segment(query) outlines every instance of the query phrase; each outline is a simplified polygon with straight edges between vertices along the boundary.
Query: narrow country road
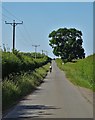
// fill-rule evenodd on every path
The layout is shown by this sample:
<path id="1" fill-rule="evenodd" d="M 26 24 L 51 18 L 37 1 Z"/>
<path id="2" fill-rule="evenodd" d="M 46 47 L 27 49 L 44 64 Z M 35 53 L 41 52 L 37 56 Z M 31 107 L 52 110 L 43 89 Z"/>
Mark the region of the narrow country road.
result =
<path id="1" fill-rule="evenodd" d="M 72 83 L 67 80 L 64 74 L 64 72 L 59 69 L 56 64 L 54 60 L 52 63 L 52 65 L 53 69 L 51 73 L 48 73 L 47 77 L 45 79 L 43 84 L 39 87 L 38 88 L 35 92 L 29 95 L 20 101 L 19 104 L 14 107 L 14 109 L 9 112 L 4 118 L 93 118 L 93 105 L 86 100 L 81 94 L 77 87 L 72 84 Z"/>

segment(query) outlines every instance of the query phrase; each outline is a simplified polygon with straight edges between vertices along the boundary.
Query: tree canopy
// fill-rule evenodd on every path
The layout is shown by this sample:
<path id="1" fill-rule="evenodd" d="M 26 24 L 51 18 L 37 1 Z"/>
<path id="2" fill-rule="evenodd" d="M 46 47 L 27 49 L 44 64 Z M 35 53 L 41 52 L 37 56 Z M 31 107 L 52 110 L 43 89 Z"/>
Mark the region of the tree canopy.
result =
<path id="1" fill-rule="evenodd" d="M 82 36 L 82 32 L 74 28 L 66 29 L 68 28 L 61 28 L 59 29 L 55 31 L 56 30 L 52 31 L 49 35 L 49 38 L 52 38 L 49 40 L 49 44 L 53 49 L 53 51 L 54 55 L 59 56 L 61 57 L 64 62 L 72 61 L 73 59 L 77 59 L 81 58 L 79 59 L 85 58 L 85 55 L 84 50 L 82 46 L 83 41 Z"/>

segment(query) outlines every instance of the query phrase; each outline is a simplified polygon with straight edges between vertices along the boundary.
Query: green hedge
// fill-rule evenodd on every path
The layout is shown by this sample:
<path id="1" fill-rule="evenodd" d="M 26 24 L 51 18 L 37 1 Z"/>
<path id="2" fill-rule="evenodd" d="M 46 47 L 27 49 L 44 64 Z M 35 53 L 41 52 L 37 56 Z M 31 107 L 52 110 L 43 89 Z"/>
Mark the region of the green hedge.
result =
<path id="1" fill-rule="evenodd" d="M 15 82 L 9 79 L 8 78 L 3 81 L 2 86 L 2 102 L 3 106 L 2 104 L 3 108 L 2 106 L 3 111 L 4 111 L 11 107 L 15 104 L 18 102 L 16 101 L 18 101 L 26 95 L 33 91 L 36 87 L 42 83 L 44 78 L 46 75 L 49 69 L 49 63 L 39 68 L 37 68 L 32 72 L 28 73 L 30 72 L 26 72 L 23 74 L 16 76 L 16 80 Z"/>
<path id="2" fill-rule="evenodd" d="M 14 73 L 19 73 L 21 71 L 25 71 L 23 72 L 30 70 L 32 71 L 33 70 L 36 68 L 41 67 L 41 66 L 46 64 L 49 60 L 50 59 L 46 56 L 42 57 L 44 58 L 35 59 L 30 56 L 26 55 L 22 54 L 24 53 L 19 53 L 15 54 L 8 52 L 2 52 L 2 76 L 3 78 L 8 77 L 9 74 Z"/>

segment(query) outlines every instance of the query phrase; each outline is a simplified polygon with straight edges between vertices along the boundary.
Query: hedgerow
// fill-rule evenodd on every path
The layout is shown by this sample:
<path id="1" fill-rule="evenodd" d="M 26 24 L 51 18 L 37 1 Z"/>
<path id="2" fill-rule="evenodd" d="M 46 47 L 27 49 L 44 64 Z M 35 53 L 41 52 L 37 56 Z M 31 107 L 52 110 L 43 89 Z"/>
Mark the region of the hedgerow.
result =
<path id="1" fill-rule="evenodd" d="M 43 81 L 44 77 L 46 76 L 47 72 L 49 69 L 49 64 L 47 64 L 39 68 L 37 68 L 32 72 L 25 72 L 22 74 L 15 76 L 15 81 L 11 80 L 7 78 L 2 82 L 2 104 L 3 108 L 2 106 L 3 112 L 4 112 L 15 104 L 17 104 L 17 100 L 18 101 L 24 97 L 26 95 L 34 91 L 36 87 L 40 85 Z"/>
<path id="2" fill-rule="evenodd" d="M 28 55 L 27 56 L 27 52 L 26 54 L 17 52 L 14 54 L 11 52 L 2 52 L 2 76 L 3 78 L 7 77 L 11 74 L 20 73 L 22 71 L 26 72 L 27 71 L 31 70 L 32 71 L 37 68 L 42 66 L 43 65 L 44 65 L 48 62 L 50 58 L 46 57 L 48 56 L 43 56 L 43 59 L 42 57 L 40 58 L 35 59 Z"/>
<path id="3" fill-rule="evenodd" d="M 2 84 L 2 100 L 3 108 L 2 106 L 3 111 L 4 111 L 12 106 L 23 97 L 31 92 L 39 85 L 43 82 L 43 80 L 47 73 L 49 68 L 49 64 L 47 64 L 50 60 L 50 58 L 44 55 L 38 54 L 40 56 L 36 59 L 32 57 L 32 53 L 24 53 L 16 51 L 15 50 L 14 54 L 11 52 L 2 52 L 2 75 L 3 79 Z"/>

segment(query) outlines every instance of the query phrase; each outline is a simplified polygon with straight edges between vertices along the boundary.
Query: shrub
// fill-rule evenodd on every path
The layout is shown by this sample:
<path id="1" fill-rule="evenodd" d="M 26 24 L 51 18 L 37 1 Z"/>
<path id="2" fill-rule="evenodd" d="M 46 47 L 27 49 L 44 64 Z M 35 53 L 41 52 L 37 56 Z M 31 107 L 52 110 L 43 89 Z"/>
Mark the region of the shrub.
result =
<path id="1" fill-rule="evenodd" d="M 30 93 L 30 92 L 34 92 L 33 91 L 36 87 L 42 83 L 43 79 L 45 76 L 47 72 L 48 69 L 49 71 L 49 64 L 46 65 L 40 68 L 37 68 L 35 71 L 31 72 L 24 72 L 23 74 L 19 75 L 16 77 L 16 81 L 15 82 L 9 79 L 5 79 L 2 84 L 2 88 L 3 92 L 2 96 L 3 96 L 2 100 L 3 106 L 3 110 L 5 110 L 14 104 L 24 96 Z"/>
<path id="2" fill-rule="evenodd" d="M 49 60 L 49 58 L 45 56 L 45 57 L 37 59 L 35 59 L 30 56 L 26 55 L 23 53 L 16 52 L 15 54 L 8 52 L 3 52 L 2 55 L 2 71 L 3 75 L 2 73 L 3 80 L 4 78 L 9 76 L 9 74 L 13 74 L 14 72 L 14 74 L 19 73 L 22 71 L 26 72 L 27 71 L 31 70 L 32 71 L 37 68 L 43 66 L 41 65 L 45 65 Z"/>

